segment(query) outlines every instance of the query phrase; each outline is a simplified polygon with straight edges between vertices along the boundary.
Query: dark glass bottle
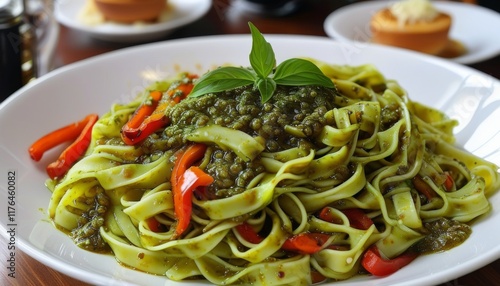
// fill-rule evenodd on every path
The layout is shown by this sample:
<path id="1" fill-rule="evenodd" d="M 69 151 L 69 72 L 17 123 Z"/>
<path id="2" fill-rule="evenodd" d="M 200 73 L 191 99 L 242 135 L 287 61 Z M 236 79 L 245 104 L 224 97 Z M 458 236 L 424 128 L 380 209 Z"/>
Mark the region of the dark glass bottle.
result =
<path id="1" fill-rule="evenodd" d="M 302 0 L 234 0 L 235 5 L 239 6 L 245 10 L 263 15 L 270 16 L 285 16 L 293 13 L 300 9 L 304 1 Z"/>
<path id="2" fill-rule="evenodd" d="M 5 99 L 21 87 L 36 77 L 35 35 L 33 29 L 24 19 L 23 0 L 0 0 L 0 102 Z"/>

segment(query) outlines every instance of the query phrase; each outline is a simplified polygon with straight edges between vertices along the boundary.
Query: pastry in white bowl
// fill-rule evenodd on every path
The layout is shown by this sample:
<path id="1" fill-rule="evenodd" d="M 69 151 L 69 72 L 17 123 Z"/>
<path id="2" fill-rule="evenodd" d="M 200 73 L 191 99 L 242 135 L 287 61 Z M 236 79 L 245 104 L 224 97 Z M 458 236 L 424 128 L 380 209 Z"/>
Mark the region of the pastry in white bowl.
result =
<path id="1" fill-rule="evenodd" d="M 410 49 L 429 54 L 436 55 L 440 54 L 447 46 L 449 42 L 448 34 L 452 23 L 452 17 L 448 14 L 438 10 L 429 0 L 403 0 L 393 4 L 376 12 L 372 17 L 370 22 L 370 26 L 372 33 L 372 41 L 376 43 Z"/>
<path id="2" fill-rule="evenodd" d="M 156 21 L 165 8 L 167 0 L 93 0 L 94 3 L 97 9 L 102 13 L 106 20 L 125 23 L 131 23 L 139 21 L 150 22 Z"/>

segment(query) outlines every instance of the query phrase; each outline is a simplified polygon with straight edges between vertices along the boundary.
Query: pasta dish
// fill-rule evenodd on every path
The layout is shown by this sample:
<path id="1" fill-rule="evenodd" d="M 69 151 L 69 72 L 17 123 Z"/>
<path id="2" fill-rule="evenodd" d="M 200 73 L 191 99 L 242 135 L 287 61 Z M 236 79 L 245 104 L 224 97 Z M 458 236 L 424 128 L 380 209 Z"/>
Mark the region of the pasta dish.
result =
<path id="1" fill-rule="evenodd" d="M 387 79 L 372 65 L 349 66 L 332 64 L 309 59 L 286 61 L 283 65 L 267 68 L 258 54 L 259 45 L 271 52 L 260 34 L 253 29 L 254 46 L 250 57 L 251 67 L 221 67 L 218 72 L 199 76 L 186 72 L 152 85 L 133 101 L 114 105 L 102 116 L 90 115 L 83 121 L 56 132 L 68 134 L 68 129 L 79 130 L 67 136 L 75 140 L 57 161 L 47 167 L 50 178 L 46 183 L 52 194 L 48 208 L 49 216 L 58 228 L 67 232 L 79 246 L 91 251 L 113 254 L 120 263 L 128 267 L 176 280 L 205 279 L 214 284 L 277 285 L 308 285 L 324 281 L 344 280 L 362 273 L 378 276 L 389 275 L 422 255 L 446 250 L 461 244 L 471 233 L 471 222 L 491 209 L 488 197 L 500 187 L 498 167 L 456 146 L 452 129 L 458 124 L 439 111 L 411 100 L 405 90 L 396 81 Z M 30 152 L 34 159 L 42 153 L 36 142 Z"/>

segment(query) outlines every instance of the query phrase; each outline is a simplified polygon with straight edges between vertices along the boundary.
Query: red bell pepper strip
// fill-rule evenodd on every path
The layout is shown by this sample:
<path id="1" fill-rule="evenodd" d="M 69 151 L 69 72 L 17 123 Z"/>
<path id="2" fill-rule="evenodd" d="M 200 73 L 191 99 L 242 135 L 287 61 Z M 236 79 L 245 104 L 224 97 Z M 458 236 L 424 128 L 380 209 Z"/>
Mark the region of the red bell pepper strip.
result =
<path id="1" fill-rule="evenodd" d="M 203 157 L 205 153 L 206 147 L 204 144 L 194 144 L 189 146 L 184 150 L 178 151 L 172 172 L 171 181 L 174 199 L 174 211 L 177 219 L 177 223 L 174 237 L 180 236 L 187 228 L 190 222 L 191 216 L 193 191 L 200 186 L 208 186 L 213 182 L 213 178 L 204 172 L 198 167 L 192 165 Z"/>
<path id="2" fill-rule="evenodd" d="M 159 103 L 163 96 L 162 92 L 158 91 L 151 91 L 148 98 L 138 107 L 132 116 L 126 124 L 122 128 L 122 138 L 126 144 L 131 145 L 138 143 L 137 138 L 141 135 L 142 131 L 140 127 L 144 120 L 150 116 L 156 109 Z"/>
<path id="3" fill-rule="evenodd" d="M 286 240 L 282 246 L 283 250 L 295 252 L 303 254 L 312 254 L 320 251 L 330 236 L 330 235 L 322 233 L 300 233 L 290 237 Z M 236 229 L 241 236 L 247 241 L 251 243 L 257 244 L 263 241 L 264 238 L 257 233 L 248 223 L 245 222 L 235 227 Z"/>
<path id="4" fill-rule="evenodd" d="M 167 230 L 167 227 L 159 222 L 155 217 L 151 217 L 145 220 L 149 229 L 154 232 L 163 232 Z"/>
<path id="5" fill-rule="evenodd" d="M 288 238 L 282 246 L 283 251 L 284 250 L 296 252 L 303 254 L 313 254 L 321 250 L 323 246 L 330 237 L 330 235 L 322 233 L 299 233 Z"/>
<path id="6" fill-rule="evenodd" d="M 445 190 L 448 192 L 451 192 L 453 190 L 454 182 L 453 178 L 449 172 L 445 172 L 446 179 L 444 183 Z"/>
<path id="7" fill-rule="evenodd" d="M 360 209 L 356 208 L 351 208 L 347 209 L 339 210 L 347 216 L 351 227 L 362 230 L 366 230 L 373 225 L 373 221 Z M 326 207 L 321 210 L 319 214 L 319 218 L 325 221 L 332 223 L 341 223 L 341 221 L 335 217 L 333 215 L 328 207 Z"/>
<path id="8" fill-rule="evenodd" d="M 197 166 L 192 166 L 186 170 L 180 179 L 177 183 L 180 187 L 180 195 L 174 196 L 175 200 L 175 212 L 178 219 L 176 230 L 176 235 L 180 236 L 187 228 L 190 222 L 191 215 L 192 209 L 192 200 L 193 192 L 197 187 L 206 186 L 210 185 L 214 180 L 213 177 L 207 174 Z M 175 191 L 178 192 L 179 190 Z"/>
<path id="9" fill-rule="evenodd" d="M 92 129 L 94 125 L 98 119 L 98 115 L 92 114 L 86 117 L 87 121 L 83 129 L 79 135 L 72 144 L 65 149 L 60 155 L 56 161 L 51 163 L 47 166 L 46 170 L 50 178 L 54 179 L 56 178 L 60 178 L 66 174 L 66 173 L 77 160 L 84 154 L 91 142 Z"/>
<path id="10" fill-rule="evenodd" d="M 323 282 L 327 280 L 327 278 L 315 269 L 311 269 L 311 280 L 312 284 L 315 284 Z"/>
<path id="11" fill-rule="evenodd" d="M 351 208 L 347 209 L 344 209 L 340 211 L 345 214 L 348 217 L 350 224 L 351 227 L 362 230 L 366 230 L 372 226 L 373 225 L 373 221 L 367 216 L 363 210 L 356 208 Z"/>
<path id="12" fill-rule="evenodd" d="M 154 91 L 150 93 L 150 97 L 139 107 L 129 121 L 122 127 L 122 140 L 128 145 L 134 145 L 141 142 L 157 130 L 168 124 L 170 120 L 166 115 L 166 111 L 169 107 L 174 105 L 186 98 L 193 88 L 193 84 L 192 80 L 198 76 L 192 75 L 187 75 L 188 81 L 179 84 L 175 83 L 171 85 L 164 95 L 159 91 Z"/>
<path id="13" fill-rule="evenodd" d="M 376 276 L 386 276 L 394 273 L 405 266 L 412 262 L 418 255 L 418 253 L 412 252 L 406 252 L 392 259 L 386 259 L 382 258 L 378 249 L 374 244 L 364 253 L 362 260 L 362 265 L 367 271 Z"/>
<path id="14" fill-rule="evenodd" d="M 47 134 L 36 141 L 31 145 L 28 151 L 32 159 L 36 161 L 40 160 L 45 152 L 65 142 L 74 140 L 81 134 L 83 129 L 92 118 L 98 115 L 92 114 L 87 116 L 82 120 L 68 125 L 61 128 L 53 131 Z"/>
<path id="15" fill-rule="evenodd" d="M 434 190 L 429 186 L 421 176 L 417 175 L 412 180 L 413 185 L 417 191 L 423 195 L 429 200 L 430 200 L 436 196 L 436 194 Z"/>
<path id="16" fill-rule="evenodd" d="M 127 128 L 126 132 L 130 133 L 135 132 L 139 132 L 138 128 L 146 118 L 152 114 L 156 108 L 163 95 L 161 91 L 154 90 L 150 92 L 149 96 L 136 110 L 133 115 L 126 124 Z"/>
<path id="17" fill-rule="evenodd" d="M 318 216 L 321 219 L 328 222 L 338 224 L 342 224 L 342 220 L 339 218 L 333 215 L 332 211 L 331 213 L 331 208 L 327 207 L 324 207 L 320 212 Z"/>
<path id="18" fill-rule="evenodd" d="M 247 241 L 254 244 L 257 244 L 263 241 L 263 238 L 256 232 L 254 230 L 248 223 L 245 222 L 235 227 L 237 228 L 236 229 L 241 236 Z"/>
<path id="19" fill-rule="evenodd" d="M 198 78 L 198 76 L 193 74 L 187 74 L 186 77 L 189 81 L 187 83 L 183 82 L 178 85 L 174 85 L 169 88 L 169 90 L 167 90 L 167 94 L 171 100 L 172 100 L 176 103 L 178 103 L 187 97 L 191 92 L 194 86 L 193 81 L 194 79 Z"/>
<path id="20" fill-rule="evenodd" d="M 177 152 L 171 177 L 171 182 L 172 186 L 176 186 L 178 181 L 187 169 L 191 166 L 198 161 L 203 158 L 207 147 L 203 144 L 199 143 L 189 145 L 184 149 L 182 149 Z"/>

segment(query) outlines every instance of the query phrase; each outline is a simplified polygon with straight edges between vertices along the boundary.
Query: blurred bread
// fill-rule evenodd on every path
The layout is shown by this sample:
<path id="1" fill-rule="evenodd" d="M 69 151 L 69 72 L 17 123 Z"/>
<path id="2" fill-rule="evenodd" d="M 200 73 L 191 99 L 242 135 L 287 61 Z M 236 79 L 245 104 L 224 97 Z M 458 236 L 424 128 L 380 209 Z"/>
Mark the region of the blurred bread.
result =
<path id="1" fill-rule="evenodd" d="M 432 6 L 430 2 L 423 0 L 407 0 L 398 2 L 391 6 L 378 11 L 373 15 L 370 22 L 370 26 L 372 33 L 372 41 L 376 43 L 404 48 L 435 55 L 439 54 L 447 45 L 449 40 L 448 35 L 452 22 L 452 18 L 448 14 L 438 11 Z"/>
<path id="2" fill-rule="evenodd" d="M 104 16 L 106 20 L 129 23 L 140 21 L 156 21 L 165 8 L 167 0 L 93 0 L 97 8 Z"/>

